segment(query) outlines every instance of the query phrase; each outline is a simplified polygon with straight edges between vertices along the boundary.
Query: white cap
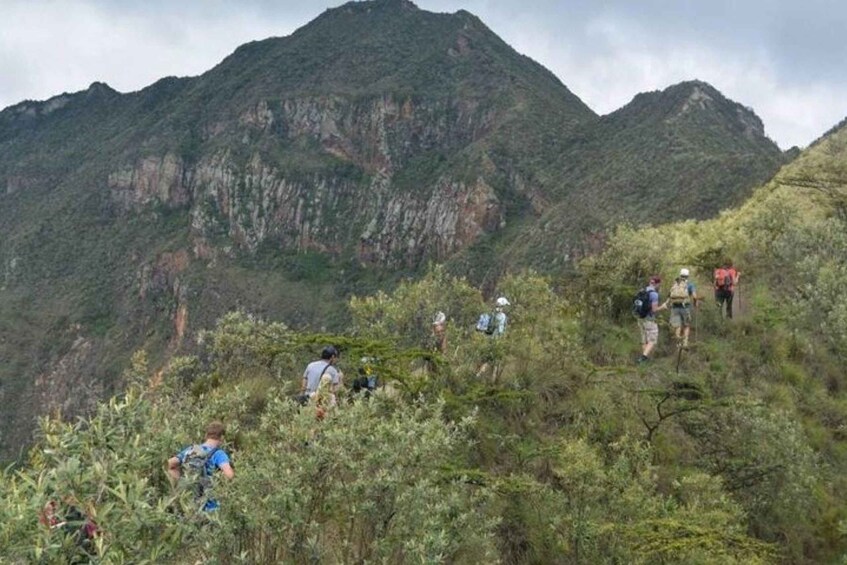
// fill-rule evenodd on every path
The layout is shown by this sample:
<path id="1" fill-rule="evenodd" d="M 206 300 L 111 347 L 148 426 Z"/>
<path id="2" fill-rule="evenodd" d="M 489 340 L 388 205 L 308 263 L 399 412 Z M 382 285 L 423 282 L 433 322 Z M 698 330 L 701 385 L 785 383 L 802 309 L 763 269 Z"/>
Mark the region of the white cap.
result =
<path id="1" fill-rule="evenodd" d="M 510 305 L 510 303 L 506 298 L 501 296 L 502 297 L 497 298 L 496 303 L 497 306 L 506 306 Z"/>
<path id="2" fill-rule="evenodd" d="M 689 269 L 685 268 L 682 268 L 680 271 L 680 276 L 683 277 L 688 277 L 690 274 Z"/>
<path id="3" fill-rule="evenodd" d="M 433 325 L 440 325 L 445 323 L 446 321 L 446 316 L 444 312 L 440 311 L 438 311 L 435 316 L 434 318 Z"/>

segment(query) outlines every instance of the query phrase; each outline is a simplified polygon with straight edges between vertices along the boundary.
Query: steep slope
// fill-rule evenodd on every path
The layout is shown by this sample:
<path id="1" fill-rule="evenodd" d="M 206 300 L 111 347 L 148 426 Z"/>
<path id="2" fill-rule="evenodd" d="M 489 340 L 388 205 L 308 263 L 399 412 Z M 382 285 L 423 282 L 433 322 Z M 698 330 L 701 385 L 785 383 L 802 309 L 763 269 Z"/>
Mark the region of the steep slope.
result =
<path id="1" fill-rule="evenodd" d="M 763 124 L 752 110 L 729 100 L 706 82 L 690 81 L 672 86 L 663 91 L 639 94 L 627 105 L 584 128 L 568 140 L 562 154 L 546 172 L 555 180 L 559 203 L 549 208 L 539 222 L 519 237 L 509 250 L 509 261 L 552 269 L 600 248 L 610 227 L 622 222 L 655 224 L 686 218 L 703 219 L 736 205 L 752 193 L 753 188 L 768 180 L 789 158 L 765 135 Z"/>
<path id="2" fill-rule="evenodd" d="M 670 333 L 662 333 L 654 362 L 636 378 L 659 378 L 696 383 L 713 406 L 732 405 L 733 415 L 722 425 L 715 411 L 663 430 L 670 435 L 659 441 L 670 449 L 676 468 L 691 465 L 717 472 L 750 518 L 749 531 L 761 539 L 781 545 L 781 563 L 824 563 L 844 557 L 844 536 L 832 536 L 832 524 L 845 520 L 847 452 L 847 299 L 843 292 L 847 274 L 847 122 L 842 122 L 783 169 L 741 205 L 708 220 L 680 222 L 638 229 L 624 229 L 612 236 L 605 251 L 582 262 L 578 289 L 587 315 L 580 321 L 590 327 L 589 354 L 604 365 L 632 367 L 638 341 L 630 310 L 632 295 L 650 272 L 672 278 L 683 267 L 690 268 L 702 302 L 695 314 L 693 347 L 680 355 Z M 729 258 L 741 272 L 741 281 L 736 288 L 733 320 L 723 319 L 715 305 L 710 283 L 714 267 Z M 771 437 L 755 431 L 734 416 L 752 405 L 797 431 L 781 428 Z M 800 450 L 786 447 L 793 438 L 804 444 L 806 472 L 795 475 L 808 485 L 794 498 L 784 482 L 790 466 L 803 459 Z M 780 457 L 762 466 L 761 449 Z M 659 419 L 675 410 L 665 405 L 658 411 Z M 726 444 L 714 450 L 716 437 Z"/>
<path id="3" fill-rule="evenodd" d="M 510 163 L 493 162 L 486 148 L 497 145 L 509 159 L 538 153 L 529 139 L 545 131 L 562 135 L 596 116 L 546 70 L 516 53 L 465 11 L 452 15 L 426 13 L 403 1 L 351 3 L 328 12 L 291 36 L 245 45 L 212 71 L 196 79 L 168 80 L 95 109 L 81 103 L 93 94 L 60 97 L 39 105 L 23 104 L 3 112 L 3 139 L 12 145 L 4 155 L 5 183 L 19 187 L 49 177 L 33 161 L 33 151 L 51 151 L 64 166 L 86 160 L 78 150 L 83 146 L 97 152 L 98 171 L 86 170 L 78 182 L 108 184 L 114 205 L 128 209 L 159 202 L 169 207 L 189 207 L 197 237 L 226 233 L 242 248 L 253 249 L 267 239 L 287 248 L 353 252 L 381 264 L 418 264 L 424 257 L 443 258 L 500 226 L 524 185 L 509 181 Z M 314 188 L 323 187 L 327 196 L 317 205 Z"/>
<path id="4" fill-rule="evenodd" d="M 15 105 L 0 113 L 0 263 L 1 267 L 0 352 L 4 400 L 22 409 L 2 413 L 6 454 L 31 428 L 31 413 L 60 409 L 71 415 L 86 409 L 94 398 L 119 386 L 116 375 L 131 350 L 143 346 L 157 358 L 180 350 L 189 328 L 203 328 L 225 311 L 240 306 L 305 326 L 339 322 L 339 295 L 378 282 L 365 266 L 407 270 L 432 259 L 444 259 L 524 213 L 531 199 L 512 164 L 538 155 L 541 138 L 567 132 L 597 117 L 547 70 L 515 52 L 470 13 L 430 14 L 405 1 L 352 2 L 327 12 L 290 36 L 247 44 L 200 78 L 166 78 L 139 92 L 123 95 L 98 82 L 83 92 Z"/>
<path id="5" fill-rule="evenodd" d="M 2 413 L 2 455 L 8 455 L 30 432 L 33 414 L 59 409 L 70 415 L 86 410 L 98 396 L 122 387 L 117 376 L 133 350 L 145 348 L 156 362 L 190 347 L 196 330 L 210 326 L 221 313 L 239 307 L 301 327 L 340 327 L 346 317 L 341 301 L 351 293 L 384 287 L 431 261 L 451 261 L 455 269 L 482 279 L 492 279 L 502 251 L 512 264 L 556 268 L 583 248 L 587 231 L 603 231 L 611 221 L 651 218 L 663 209 L 669 218 L 686 217 L 688 207 L 667 206 L 675 185 L 719 187 L 721 199 L 692 199 L 693 214 L 708 214 L 723 204 L 700 211 L 700 203 L 733 198 L 778 164 L 777 152 L 762 149 L 760 127 L 751 134 L 740 123 L 754 118 L 724 109 L 731 104 L 705 85 L 696 86 L 711 98 L 684 111 L 686 95 L 648 95 L 612 116 L 599 118 L 546 69 L 513 50 L 470 13 L 433 14 L 402 0 L 351 2 L 326 12 L 290 36 L 249 43 L 199 78 L 166 78 L 138 92 L 121 95 L 102 83 L 42 102 L 25 101 L 0 112 L 0 390 L 10 410 Z M 665 163 L 648 182 L 657 189 L 631 207 L 631 186 L 644 187 L 640 162 Z M 666 132 L 677 132 L 674 159 L 667 157 Z M 724 167 L 745 150 L 742 167 Z M 719 115 L 726 118 L 723 128 L 709 128 Z"/>

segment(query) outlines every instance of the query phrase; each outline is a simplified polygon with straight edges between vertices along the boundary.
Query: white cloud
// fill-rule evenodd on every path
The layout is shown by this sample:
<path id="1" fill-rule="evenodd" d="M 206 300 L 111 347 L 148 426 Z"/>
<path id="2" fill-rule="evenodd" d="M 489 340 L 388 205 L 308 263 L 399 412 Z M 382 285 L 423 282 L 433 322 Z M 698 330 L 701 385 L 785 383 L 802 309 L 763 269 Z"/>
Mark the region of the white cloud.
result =
<path id="1" fill-rule="evenodd" d="M 0 60 L 0 76 L 7 77 L 0 84 L 0 108 L 25 99 L 44 99 L 62 92 L 85 89 L 92 81 L 101 80 L 120 91 L 134 91 L 168 75 L 186 76 L 199 74 L 211 68 L 238 46 L 251 40 L 290 33 L 295 26 L 261 18 L 252 11 L 235 12 L 218 18 L 188 19 L 177 20 L 173 13 L 163 12 L 117 14 L 91 4 L 75 2 L 72 9 L 56 10 L 56 3 L 13 3 L 4 7 L 3 21 L 0 25 L 0 53 L 6 54 Z"/>
<path id="2" fill-rule="evenodd" d="M 599 114 L 609 113 L 626 104 L 639 92 L 658 90 L 686 80 L 699 79 L 710 83 L 729 98 L 753 109 L 762 118 L 768 135 L 784 148 L 794 145 L 805 146 L 847 115 L 847 87 L 836 83 L 792 84 L 789 77 L 778 72 L 776 63 L 765 49 L 758 48 L 741 51 L 679 39 L 669 41 L 668 37 L 614 18 L 596 18 L 586 22 L 579 33 L 566 37 L 553 37 L 532 32 L 532 25 L 514 26 L 509 34 L 512 45 L 550 68 L 569 88 Z"/>

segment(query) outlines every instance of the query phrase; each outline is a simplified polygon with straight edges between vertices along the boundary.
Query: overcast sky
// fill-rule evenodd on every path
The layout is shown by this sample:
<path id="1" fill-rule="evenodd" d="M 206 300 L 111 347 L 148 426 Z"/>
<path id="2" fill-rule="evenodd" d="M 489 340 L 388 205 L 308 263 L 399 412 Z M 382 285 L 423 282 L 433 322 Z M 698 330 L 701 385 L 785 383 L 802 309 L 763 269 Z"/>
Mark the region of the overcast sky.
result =
<path id="1" fill-rule="evenodd" d="M 570 89 L 599 114 L 606 114 L 629 102 L 637 92 L 661 89 L 681 81 L 695 78 L 707 81 L 734 100 L 753 108 L 764 121 L 767 134 L 783 148 L 807 145 L 847 115 L 847 39 L 847 2 L 838 0 L 484 0 L 417 0 L 418 7 L 440 12 L 466 9 L 478 16 L 513 47 L 551 69 Z M 317 0 L 0 0 L 0 109 L 25 99 L 45 99 L 62 92 L 86 89 L 92 81 L 102 81 L 123 92 L 137 90 L 167 75 L 197 75 L 209 69 L 244 42 L 289 34 L 325 9 L 344 2 Z"/>

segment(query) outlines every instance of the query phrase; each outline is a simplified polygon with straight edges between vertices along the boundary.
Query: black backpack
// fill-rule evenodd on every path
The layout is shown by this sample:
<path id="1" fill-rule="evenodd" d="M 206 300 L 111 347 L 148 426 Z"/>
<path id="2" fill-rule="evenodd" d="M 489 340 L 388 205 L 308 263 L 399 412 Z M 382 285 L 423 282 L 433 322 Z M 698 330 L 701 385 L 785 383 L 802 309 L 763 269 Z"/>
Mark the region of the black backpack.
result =
<path id="1" fill-rule="evenodd" d="M 645 288 L 639 291 L 633 299 L 632 308 L 633 314 L 642 319 L 647 317 L 652 311 L 652 306 L 650 300 L 650 292 Z"/>

